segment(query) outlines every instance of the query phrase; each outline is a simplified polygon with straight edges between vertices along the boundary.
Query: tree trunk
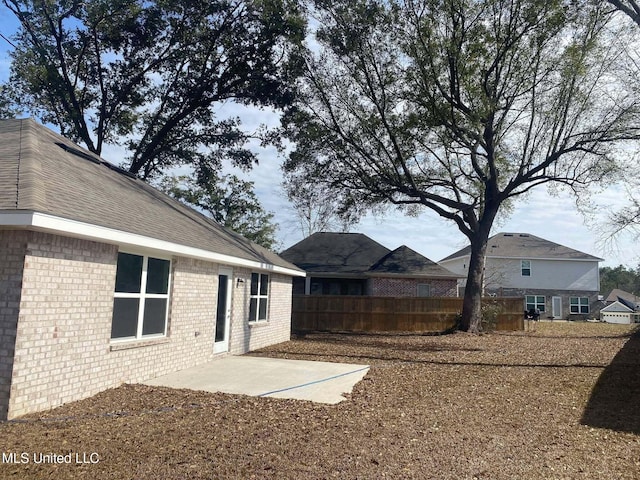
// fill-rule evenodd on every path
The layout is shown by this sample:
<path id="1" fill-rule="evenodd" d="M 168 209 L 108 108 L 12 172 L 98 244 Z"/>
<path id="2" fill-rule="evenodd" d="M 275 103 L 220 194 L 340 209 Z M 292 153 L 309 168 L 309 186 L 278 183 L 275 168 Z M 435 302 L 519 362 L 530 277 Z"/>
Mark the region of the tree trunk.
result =
<path id="1" fill-rule="evenodd" d="M 482 229 L 471 239 L 471 250 L 468 273 L 463 302 L 462 317 L 460 327 L 461 330 L 473 333 L 479 333 L 482 329 L 481 321 L 482 317 L 481 306 L 481 302 L 483 291 L 485 256 L 488 242 L 489 230 Z"/>

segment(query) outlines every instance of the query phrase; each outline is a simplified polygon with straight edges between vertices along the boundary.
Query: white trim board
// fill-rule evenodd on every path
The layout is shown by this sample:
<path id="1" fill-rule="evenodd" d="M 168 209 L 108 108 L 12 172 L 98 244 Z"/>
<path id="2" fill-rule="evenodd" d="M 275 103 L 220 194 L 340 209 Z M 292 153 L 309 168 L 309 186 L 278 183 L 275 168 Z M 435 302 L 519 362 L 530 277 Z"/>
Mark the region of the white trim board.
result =
<path id="1" fill-rule="evenodd" d="M 146 251 L 151 250 L 159 252 L 214 262 L 216 263 L 249 268 L 300 277 L 306 276 L 305 272 L 278 266 L 269 263 L 250 260 L 166 241 L 118 230 L 36 212 L 23 211 L 9 212 L 0 212 L 0 226 L 29 228 L 33 230 L 101 242 L 114 244 L 127 248 L 142 248 Z"/>

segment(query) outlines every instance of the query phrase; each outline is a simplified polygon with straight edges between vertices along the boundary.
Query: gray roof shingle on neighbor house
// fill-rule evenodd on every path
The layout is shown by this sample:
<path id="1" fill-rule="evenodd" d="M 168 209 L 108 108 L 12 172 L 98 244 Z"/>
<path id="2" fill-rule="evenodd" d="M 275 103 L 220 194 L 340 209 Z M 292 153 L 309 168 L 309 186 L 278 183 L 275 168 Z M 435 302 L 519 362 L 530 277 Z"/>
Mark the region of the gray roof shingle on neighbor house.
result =
<path id="1" fill-rule="evenodd" d="M 299 269 L 272 252 L 223 227 L 217 223 L 138 179 L 115 167 L 94 154 L 76 145 L 71 141 L 30 119 L 0 120 L 0 212 L 15 211 L 35 212 L 93 225 L 242 259 L 299 271 Z"/>
<path id="2" fill-rule="evenodd" d="M 605 300 L 607 302 L 613 302 L 623 300 L 629 304 L 635 305 L 640 305 L 640 298 L 633 294 L 617 288 L 612 290 Z"/>
<path id="3" fill-rule="evenodd" d="M 376 242 L 364 234 L 350 233 L 317 232 L 284 251 L 281 256 L 309 273 L 317 274 L 355 276 L 407 276 L 455 278 L 459 276 L 404 245 L 392 251 Z"/>
<path id="4" fill-rule="evenodd" d="M 366 271 L 383 256 L 389 253 L 389 249 L 381 245 L 365 235 L 356 233 L 317 232 L 304 239 L 279 254 L 285 259 L 310 273 L 359 274 Z"/>
<path id="5" fill-rule="evenodd" d="M 390 275 L 442 277 L 451 278 L 459 278 L 460 276 L 450 271 L 408 247 L 404 245 L 386 255 L 373 265 L 369 270 L 369 274 L 379 276 Z"/>
<path id="6" fill-rule="evenodd" d="M 487 248 L 486 256 L 489 257 L 559 259 L 587 260 L 602 261 L 602 259 L 544 239 L 527 233 L 515 233 L 501 232 L 489 238 Z M 440 260 L 440 262 L 470 255 L 471 250 L 470 245 Z"/>

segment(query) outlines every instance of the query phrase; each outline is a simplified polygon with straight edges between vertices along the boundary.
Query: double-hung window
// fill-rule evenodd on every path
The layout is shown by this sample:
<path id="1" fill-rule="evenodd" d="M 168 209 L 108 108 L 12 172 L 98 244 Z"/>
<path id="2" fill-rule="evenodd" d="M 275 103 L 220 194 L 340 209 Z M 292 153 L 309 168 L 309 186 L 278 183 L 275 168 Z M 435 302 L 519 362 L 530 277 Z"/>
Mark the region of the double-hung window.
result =
<path id="1" fill-rule="evenodd" d="M 121 252 L 118 255 L 111 335 L 111 339 L 138 339 L 149 337 L 166 335 L 169 293 L 170 271 L 170 260 Z"/>
<path id="2" fill-rule="evenodd" d="M 529 260 L 522 260 L 521 263 L 521 275 L 527 277 L 531 276 L 531 261 Z"/>
<path id="3" fill-rule="evenodd" d="M 418 284 L 417 287 L 417 296 L 420 297 L 428 297 L 430 296 L 431 288 L 430 284 Z"/>
<path id="4" fill-rule="evenodd" d="M 589 299 L 588 297 L 570 297 L 570 314 L 587 314 L 590 312 Z"/>
<path id="5" fill-rule="evenodd" d="M 540 312 L 545 312 L 545 296 L 541 296 L 527 295 L 525 298 L 526 303 L 525 306 L 526 311 L 536 310 L 536 309 Z"/>
<path id="6" fill-rule="evenodd" d="M 250 297 L 249 314 L 249 322 L 254 322 L 267 320 L 268 308 L 269 280 L 269 275 L 267 274 L 252 273 L 251 276 Z"/>

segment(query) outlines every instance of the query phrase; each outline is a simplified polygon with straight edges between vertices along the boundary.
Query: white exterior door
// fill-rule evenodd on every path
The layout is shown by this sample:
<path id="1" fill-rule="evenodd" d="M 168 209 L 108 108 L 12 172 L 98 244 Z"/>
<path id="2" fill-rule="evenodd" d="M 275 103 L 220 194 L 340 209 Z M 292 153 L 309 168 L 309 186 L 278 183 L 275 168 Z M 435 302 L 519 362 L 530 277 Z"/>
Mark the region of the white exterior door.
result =
<path id="1" fill-rule="evenodd" d="M 557 296 L 553 296 L 552 299 L 552 313 L 553 319 L 558 319 L 562 318 L 562 298 Z"/>
<path id="2" fill-rule="evenodd" d="M 214 353 L 228 352 L 229 348 L 229 335 L 231 315 L 233 270 L 229 268 L 220 268 L 218 275 L 218 288 L 215 329 Z"/>

